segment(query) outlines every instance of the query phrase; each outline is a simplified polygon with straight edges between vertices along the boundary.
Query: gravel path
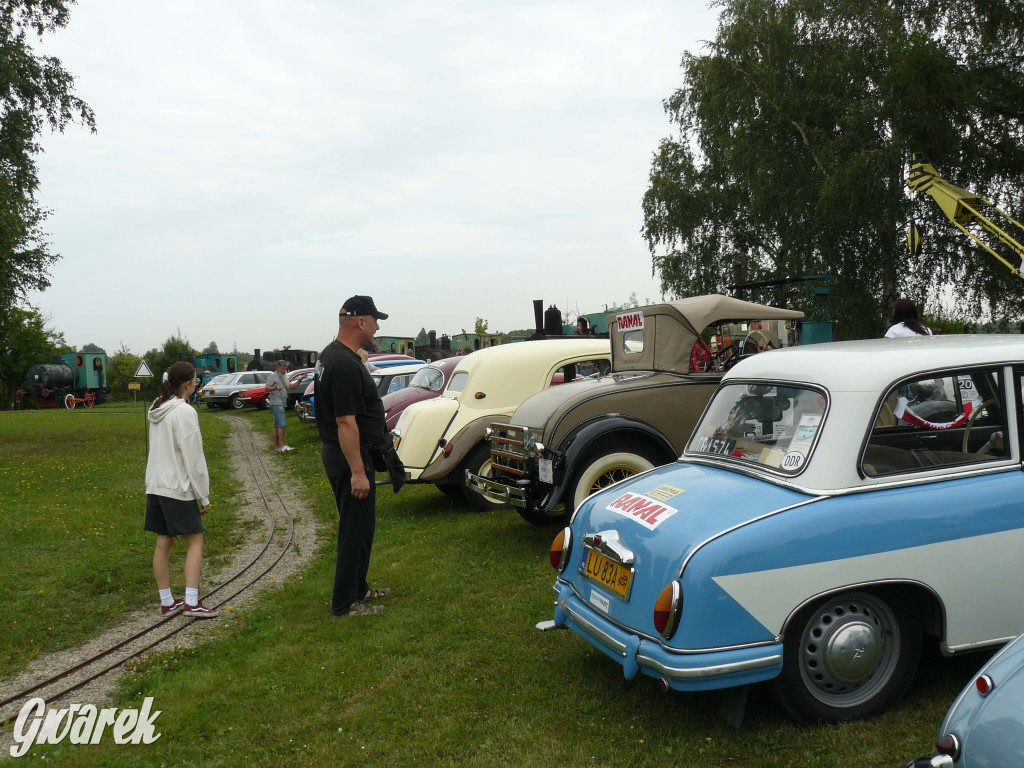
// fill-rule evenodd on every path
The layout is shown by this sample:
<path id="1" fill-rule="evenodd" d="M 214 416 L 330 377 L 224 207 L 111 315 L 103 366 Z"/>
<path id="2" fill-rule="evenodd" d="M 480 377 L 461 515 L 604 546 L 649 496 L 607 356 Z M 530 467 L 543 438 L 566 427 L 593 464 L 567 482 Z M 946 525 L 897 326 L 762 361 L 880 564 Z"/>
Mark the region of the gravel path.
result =
<path id="1" fill-rule="evenodd" d="M 249 532 L 228 563 L 215 573 L 204 572 L 201 585 L 204 594 L 234 576 L 260 553 L 267 541 L 269 520 L 263 494 L 274 512 L 275 532 L 272 542 L 258 563 L 222 592 L 227 595 L 268 567 L 287 545 L 289 528 L 278 494 L 295 521 L 292 545 L 272 570 L 226 603 L 232 610 L 222 610 L 218 618 L 195 621 L 182 631 L 147 651 L 146 655 L 196 645 L 202 638 L 228 632 L 239 614 L 261 590 L 278 586 L 291 577 L 302 578 L 301 571 L 315 553 L 318 529 L 314 516 L 306 512 L 301 499 L 280 466 L 285 457 L 275 455 L 271 449 L 268 430 L 255 430 L 247 419 L 228 417 L 235 429 L 228 443 L 234 471 L 242 488 L 239 521 Z M 0 681 L 0 701 L 53 675 L 59 670 L 67 669 L 150 626 L 157 618 L 155 600 L 152 605 L 127 615 L 124 621 L 81 646 L 37 658 L 21 675 Z M 99 708 L 112 705 L 112 693 L 124 670 L 119 667 L 62 698 L 47 702 L 49 706 L 67 707 L 70 703 L 92 703 Z M 63 690 L 96 672 L 95 668 L 84 670 L 55 684 L 51 693 L 44 689 L 30 695 L 43 697 Z M 148 635 L 101 661 L 102 666 L 110 665 L 152 639 Z M 6 726 L 0 734 L 0 760 L 10 755 L 11 726 Z M 0 721 L 16 717 L 25 701 L 20 701 L 0 710 Z M 179 616 L 151 634 L 158 636 L 178 626 Z M 254 454 L 251 466 L 242 448 L 243 443 L 262 458 L 262 464 Z M 210 605 L 220 602 L 219 593 L 206 602 Z M 257 482 L 253 468 L 262 481 Z"/>

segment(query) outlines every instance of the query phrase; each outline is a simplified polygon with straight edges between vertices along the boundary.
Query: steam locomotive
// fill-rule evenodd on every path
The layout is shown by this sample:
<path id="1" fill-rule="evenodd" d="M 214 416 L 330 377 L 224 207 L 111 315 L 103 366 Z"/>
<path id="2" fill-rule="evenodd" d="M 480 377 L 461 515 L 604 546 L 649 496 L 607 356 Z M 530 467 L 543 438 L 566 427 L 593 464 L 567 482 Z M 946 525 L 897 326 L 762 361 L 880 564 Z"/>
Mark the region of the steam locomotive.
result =
<path id="1" fill-rule="evenodd" d="M 107 375 L 107 356 L 102 353 L 91 353 L 79 352 L 53 355 L 50 363 L 32 365 L 28 370 L 27 376 L 30 386 L 28 394 L 35 402 L 36 408 L 72 408 L 81 403 L 88 407 L 106 402 L 109 394 Z"/>

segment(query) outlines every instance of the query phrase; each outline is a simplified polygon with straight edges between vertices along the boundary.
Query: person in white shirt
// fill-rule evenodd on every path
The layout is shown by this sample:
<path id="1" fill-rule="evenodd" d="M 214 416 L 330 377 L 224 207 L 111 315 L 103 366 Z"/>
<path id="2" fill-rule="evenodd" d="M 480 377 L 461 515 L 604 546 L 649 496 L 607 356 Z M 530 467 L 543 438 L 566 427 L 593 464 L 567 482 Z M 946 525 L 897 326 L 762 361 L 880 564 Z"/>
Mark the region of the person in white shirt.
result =
<path id="1" fill-rule="evenodd" d="M 890 327 L 884 335 L 885 338 L 895 338 L 899 337 L 932 335 L 931 330 L 919 321 L 916 306 L 912 300 L 905 298 L 901 298 L 895 302 Z"/>
<path id="2" fill-rule="evenodd" d="M 210 508 L 210 484 L 197 413 L 187 402 L 197 386 L 196 371 L 190 362 L 177 362 L 169 368 L 161 386 L 161 395 L 154 401 L 147 414 L 149 425 L 149 448 L 145 479 L 146 489 L 145 530 L 158 534 L 153 559 L 153 569 L 161 601 L 161 614 L 168 615 L 182 611 L 193 618 L 212 618 L 219 612 L 203 605 L 198 596 L 204 540 L 202 518 Z M 169 563 L 170 552 L 177 536 L 184 536 L 188 548 L 185 563 L 185 599 L 174 600 L 170 586 Z"/>

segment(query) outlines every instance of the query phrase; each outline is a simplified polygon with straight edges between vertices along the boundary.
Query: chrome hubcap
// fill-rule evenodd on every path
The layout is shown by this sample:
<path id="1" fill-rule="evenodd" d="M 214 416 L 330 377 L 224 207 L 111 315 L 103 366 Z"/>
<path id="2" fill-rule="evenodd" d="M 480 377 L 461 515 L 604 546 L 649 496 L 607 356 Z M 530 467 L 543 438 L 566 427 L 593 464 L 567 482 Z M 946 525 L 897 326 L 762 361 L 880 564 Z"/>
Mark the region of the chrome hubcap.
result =
<path id="1" fill-rule="evenodd" d="M 801 638 L 799 662 L 801 676 L 810 694 L 823 703 L 836 707 L 856 706 L 874 697 L 891 678 L 898 662 L 899 648 L 899 627 L 893 612 L 883 600 L 865 592 L 838 596 L 819 607 L 804 628 Z"/>

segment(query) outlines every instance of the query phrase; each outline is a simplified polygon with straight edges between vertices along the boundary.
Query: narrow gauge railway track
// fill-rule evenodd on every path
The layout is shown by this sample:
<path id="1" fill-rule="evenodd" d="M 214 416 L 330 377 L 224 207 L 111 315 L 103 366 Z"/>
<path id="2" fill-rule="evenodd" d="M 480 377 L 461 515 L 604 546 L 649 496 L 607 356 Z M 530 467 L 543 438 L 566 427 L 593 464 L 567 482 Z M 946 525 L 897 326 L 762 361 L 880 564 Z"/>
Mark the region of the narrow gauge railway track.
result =
<path id="1" fill-rule="evenodd" d="M 251 472 L 266 515 L 266 539 L 258 553 L 231 575 L 200 597 L 204 604 L 214 607 L 221 607 L 268 575 L 290 550 L 295 534 L 295 521 L 260 453 L 245 422 L 238 417 L 224 416 L 236 426 L 234 438 Z M 114 643 L 83 660 L 0 700 L 0 727 L 12 723 L 25 702 L 34 697 L 43 698 L 47 703 L 61 701 L 65 696 L 118 669 L 187 629 L 196 622 L 209 620 L 184 617 L 181 613 L 159 619 L 124 639 Z"/>

